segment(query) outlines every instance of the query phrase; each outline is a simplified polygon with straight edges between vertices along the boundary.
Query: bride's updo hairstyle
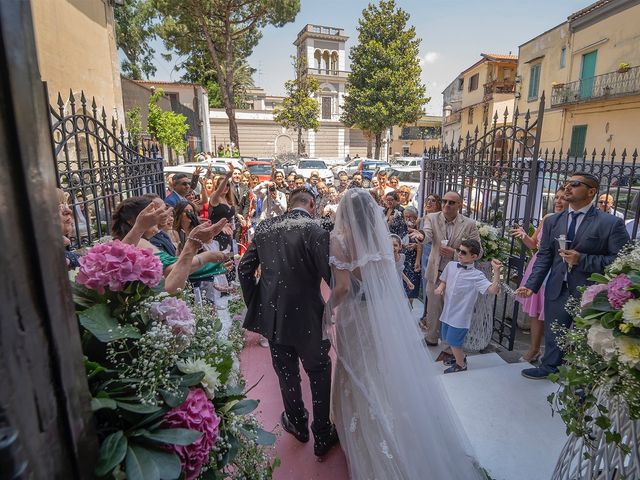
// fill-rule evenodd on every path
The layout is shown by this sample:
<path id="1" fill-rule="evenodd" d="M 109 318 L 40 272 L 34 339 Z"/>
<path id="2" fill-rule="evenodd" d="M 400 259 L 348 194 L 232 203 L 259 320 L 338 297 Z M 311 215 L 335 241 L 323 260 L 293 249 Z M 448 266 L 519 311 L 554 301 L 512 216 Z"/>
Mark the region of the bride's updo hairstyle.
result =
<path id="1" fill-rule="evenodd" d="M 335 230 L 341 233 L 351 260 L 360 266 L 370 260 L 379 259 L 386 256 L 392 259 L 392 250 L 388 238 L 389 233 L 382 209 L 377 204 L 368 190 L 358 188 L 345 191 L 337 210 Z"/>

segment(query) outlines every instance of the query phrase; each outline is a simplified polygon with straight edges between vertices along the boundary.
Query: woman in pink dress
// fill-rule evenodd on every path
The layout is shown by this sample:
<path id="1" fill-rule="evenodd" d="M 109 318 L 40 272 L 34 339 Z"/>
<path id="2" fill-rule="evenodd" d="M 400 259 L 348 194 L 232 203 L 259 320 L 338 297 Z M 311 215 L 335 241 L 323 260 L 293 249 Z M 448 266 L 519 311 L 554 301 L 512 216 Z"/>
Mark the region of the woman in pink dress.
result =
<path id="1" fill-rule="evenodd" d="M 531 341 L 529 349 L 527 353 L 520 357 L 520 361 L 535 362 L 539 359 L 541 355 L 540 348 L 544 330 L 544 295 L 545 285 L 543 285 L 538 292 L 526 298 L 516 297 L 516 301 L 521 304 L 523 310 L 530 318 L 530 325 Z M 524 229 L 520 226 L 511 230 L 511 234 L 520 239 L 525 246 L 530 249 L 536 251 L 530 260 L 524 273 L 520 286 L 525 285 L 533 269 L 537 256 L 537 251 L 542 233 L 545 219 L 553 214 L 549 212 L 541 221 L 538 227 L 532 236 L 527 235 Z M 554 200 L 554 213 L 558 213 L 563 211 L 568 208 L 568 203 L 564 198 L 564 187 L 560 187 L 556 193 Z"/>

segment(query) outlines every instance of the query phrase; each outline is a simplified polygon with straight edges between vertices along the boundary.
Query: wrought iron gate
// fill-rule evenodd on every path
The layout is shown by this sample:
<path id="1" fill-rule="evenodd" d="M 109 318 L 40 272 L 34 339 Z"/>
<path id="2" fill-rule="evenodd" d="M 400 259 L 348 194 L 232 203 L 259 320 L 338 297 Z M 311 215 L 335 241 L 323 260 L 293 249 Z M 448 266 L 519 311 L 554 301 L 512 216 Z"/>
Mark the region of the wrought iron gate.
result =
<path id="1" fill-rule="evenodd" d="M 486 120 L 481 132 L 477 127 L 474 133 L 440 149 L 433 149 L 427 152 L 424 171 L 425 193 L 442 195 L 448 191 L 460 192 L 464 198 L 463 214 L 496 227 L 504 234 L 516 223 L 526 228 L 537 227 L 541 217 L 552 211 L 554 194 L 567 177 L 576 171 L 592 173 L 600 178 L 600 194 L 612 195 L 617 215 L 624 217 L 631 238 L 636 238 L 640 213 L 640 168 L 637 164 L 637 148 L 630 154 L 626 149 L 618 155 L 615 150 L 601 152 L 541 151 L 540 142 L 545 104 L 544 94 L 538 108 L 539 116 L 532 122 L 529 110 L 523 115 L 515 109 L 510 120 L 507 110 L 501 119 L 495 114 L 491 125 Z M 494 323 L 492 340 L 511 350 L 513 346 L 517 327 L 518 305 L 511 296 L 503 293 L 494 300 Z M 506 277 L 514 289 L 520 283 L 526 262 L 531 255 L 517 240 L 512 240 L 506 272 Z"/>
<path id="2" fill-rule="evenodd" d="M 108 119 L 104 107 L 99 111 L 94 97 L 89 105 L 83 91 L 80 96 L 79 103 L 71 91 L 67 102 L 58 94 L 57 107 L 50 106 L 51 126 L 57 176 L 59 187 L 69 194 L 69 202 L 73 212 L 75 231 L 72 240 L 76 248 L 91 243 L 110 232 L 112 214 L 117 204 L 127 197 L 151 193 L 164 197 L 163 159 L 159 155 L 158 145 L 152 144 L 133 145 L 121 125 L 114 118 Z"/>

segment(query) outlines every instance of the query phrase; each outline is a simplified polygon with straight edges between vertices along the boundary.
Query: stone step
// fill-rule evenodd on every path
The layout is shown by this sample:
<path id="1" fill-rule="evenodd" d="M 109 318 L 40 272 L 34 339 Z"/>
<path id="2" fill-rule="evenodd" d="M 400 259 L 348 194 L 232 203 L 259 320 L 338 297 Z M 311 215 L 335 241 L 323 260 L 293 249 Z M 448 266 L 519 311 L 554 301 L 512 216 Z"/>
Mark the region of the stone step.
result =
<path id="1" fill-rule="evenodd" d="M 455 411 L 480 463 L 494 480 L 548 480 L 551 476 L 559 454 L 566 440 L 565 427 L 559 416 L 552 416 L 550 406 L 546 397 L 557 390 L 557 386 L 546 380 L 530 380 L 521 376 L 521 370 L 529 365 L 521 363 L 474 369 L 472 361 L 476 358 L 476 365 L 487 360 L 478 358 L 490 355 L 479 355 L 468 359 L 469 371 L 442 376 L 442 382 Z"/>

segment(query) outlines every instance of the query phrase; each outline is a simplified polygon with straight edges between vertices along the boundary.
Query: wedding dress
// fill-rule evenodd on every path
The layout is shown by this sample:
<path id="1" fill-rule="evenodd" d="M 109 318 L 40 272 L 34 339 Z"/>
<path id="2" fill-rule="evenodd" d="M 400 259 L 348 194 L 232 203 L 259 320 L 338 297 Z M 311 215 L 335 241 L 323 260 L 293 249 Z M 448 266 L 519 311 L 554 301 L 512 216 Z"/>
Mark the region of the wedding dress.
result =
<path id="1" fill-rule="evenodd" d="M 397 274 L 388 229 L 382 212 L 367 190 L 354 189 L 346 191 L 338 207 L 335 228 L 331 235 L 330 260 L 334 274 L 333 287 L 348 275 L 348 292 L 341 300 L 334 291 L 326 309 L 324 326 L 337 354 L 337 360 L 332 395 L 332 412 L 343 450 L 347 457 L 351 478 L 355 480 L 469 480 L 485 478 L 473 458 L 471 449 L 444 393 L 440 378 L 442 373 L 424 348 L 420 331 L 410 312 L 404 291 Z"/>

